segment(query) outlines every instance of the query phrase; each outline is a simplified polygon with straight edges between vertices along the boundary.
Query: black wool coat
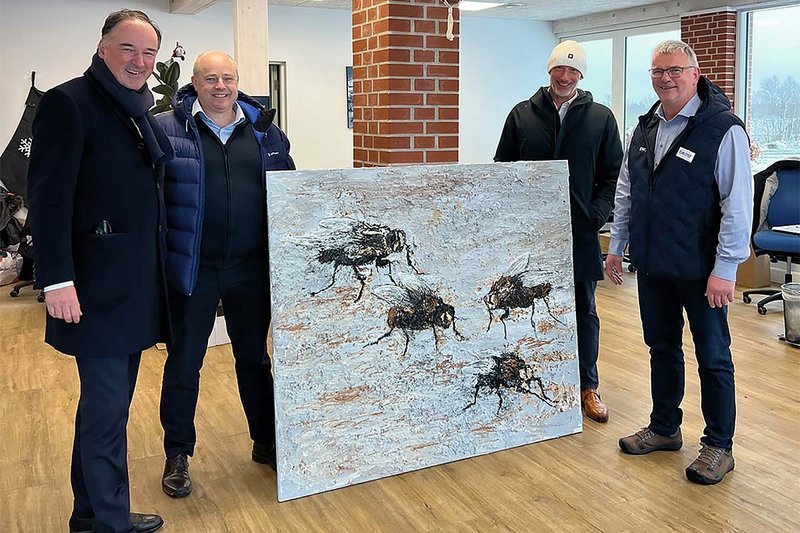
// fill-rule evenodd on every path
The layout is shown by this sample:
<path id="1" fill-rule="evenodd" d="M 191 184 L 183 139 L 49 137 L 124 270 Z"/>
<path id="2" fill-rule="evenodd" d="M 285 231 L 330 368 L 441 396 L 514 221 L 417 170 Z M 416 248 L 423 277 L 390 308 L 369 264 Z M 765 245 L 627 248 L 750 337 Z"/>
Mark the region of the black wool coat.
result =
<path id="1" fill-rule="evenodd" d="M 166 288 L 163 264 L 165 258 L 163 184 L 163 168 L 152 164 L 144 144 L 133 122 L 88 73 L 52 89 L 42 96 L 34 121 L 28 181 L 31 226 L 35 253 L 36 286 L 43 287 L 71 280 L 75 286 L 83 315 L 78 325 L 47 317 L 45 341 L 62 353 L 83 357 L 118 356 L 138 352 L 166 339 L 168 332 L 166 305 Z M 108 222 L 110 233 L 98 235 L 96 229 L 104 221 Z M 160 128 L 148 114 L 153 129 Z"/>
<path id="2" fill-rule="evenodd" d="M 615 188 L 623 156 L 616 120 L 608 108 L 592 101 L 591 93 L 579 89 L 577 98 L 571 105 L 562 124 L 547 87 L 543 87 L 528 100 L 519 103 L 511 111 L 505 123 L 494 159 L 498 162 L 553 160 L 568 160 L 574 268 L 576 281 L 590 281 L 603 279 L 603 267 L 597 231 L 604 225 L 613 207 Z"/>

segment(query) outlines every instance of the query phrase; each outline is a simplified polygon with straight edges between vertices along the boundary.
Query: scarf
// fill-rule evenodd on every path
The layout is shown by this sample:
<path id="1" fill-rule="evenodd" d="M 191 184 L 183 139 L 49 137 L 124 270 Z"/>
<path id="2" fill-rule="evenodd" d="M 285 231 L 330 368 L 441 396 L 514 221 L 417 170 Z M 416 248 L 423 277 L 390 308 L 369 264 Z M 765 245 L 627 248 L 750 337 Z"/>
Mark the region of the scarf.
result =
<path id="1" fill-rule="evenodd" d="M 174 152 L 164 131 L 149 113 L 149 109 L 154 105 L 154 98 L 146 84 L 138 91 L 131 90 L 121 85 L 96 52 L 92 58 L 91 65 L 84 75 L 95 80 L 124 113 L 132 119 L 140 132 L 152 164 L 164 163 L 174 158 Z"/>

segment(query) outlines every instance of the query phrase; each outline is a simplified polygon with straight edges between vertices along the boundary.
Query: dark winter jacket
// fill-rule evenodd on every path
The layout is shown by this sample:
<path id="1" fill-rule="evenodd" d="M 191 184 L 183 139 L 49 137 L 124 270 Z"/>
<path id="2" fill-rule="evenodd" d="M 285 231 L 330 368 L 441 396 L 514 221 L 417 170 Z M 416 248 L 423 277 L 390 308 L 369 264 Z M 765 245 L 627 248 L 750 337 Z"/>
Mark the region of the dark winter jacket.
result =
<path id="1" fill-rule="evenodd" d="M 628 165 L 631 187 L 630 231 L 629 246 L 631 261 L 643 272 L 650 276 L 667 279 L 698 280 L 708 278 L 714 268 L 722 214 L 720 204 L 720 195 L 715 176 L 717 156 L 722 139 L 733 125 L 745 126 L 730 110 L 730 102 L 723 92 L 704 77 L 700 77 L 697 88 L 702 104 L 681 133 L 665 153 L 658 166 L 654 169 L 655 140 L 660 120 L 655 114 L 659 104 L 655 104 L 648 113 L 639 118 L 639 124 L 633 134 L 628 157 Z M 675 156 L 679 149 L 694 154 L 690 159 Z"/>
<path id="2" fill-rule="evenodd" d="M 609 108 L 593 102 L 590 92 L 578 90 L 579 95 L 571 105 L 562 124 L 547 87 L 543 87 L 530 98 L 516 105 L 509 114 L 503 129 L 494 160 L 499 162 L 551 160 L 567 159 L 569 167 L 570 200 L 575 278 L 578 282 L 603 279 L 603 267 L 597 232 L 604 224 L 612 209 L 616 182 L 623 156 L 616 120 Z"/>
<path id="3" fill-rule="evenodd" d="M 201 255 L 201 244 L 203 236 L 206 179 L 204 175 L 206 162 L 198 120 L 191 116 L 192 107 L 198 95 L 191 85 L 186 85 L 178 91 L 173 99 L 173 110 L 155 117 L 168 135 L 175 151 L 175 159 L 167 165 L 165 180 L 165 197 L 168 229 L 167 238 L 167 280 L 173 288 L 184 294 L 191 294 L 195 286 Z M 262 188 L 262 201 L 266 204 L 266 171 L 277 170 L 295 170 L 295 165 L 289 153 L 290 145 L 288 138 L 272 121 L 275 113 L 265 110 L 257 101 L 239 91 L 238 102 L 247 120 L 247 131 L 238 132 L 239 136 L 251 131 L 260 150 Z M 228 205 L 231 215 L 236 216 L 236 206 Z"/>
<path id="4" fill-rule="evenodd" d="M 163 260 L 165 254 L 164 213 L 161 184 L 163 168 L 159 165 L 154 168 L 143 141 L 133 122 L 91 75 L 87 74 L 49 90 L 41 99 L 33 124 L 33 136 L 28 181 L 29 219 L 35 244 L 36 287 L 44 287 L 73 280 L 83 315 L 77 325 L 47 316 L 45 340 L 60 352 L 81 357 L 102 357 L 126 355 L 146 349 L 158 342 L 167 340 L 168 328 Z M 154 131 L 164 136 L 153 118 L 148 116 Z M 96 231 L 102 221 L 107 222 L 106 232 Z"/>

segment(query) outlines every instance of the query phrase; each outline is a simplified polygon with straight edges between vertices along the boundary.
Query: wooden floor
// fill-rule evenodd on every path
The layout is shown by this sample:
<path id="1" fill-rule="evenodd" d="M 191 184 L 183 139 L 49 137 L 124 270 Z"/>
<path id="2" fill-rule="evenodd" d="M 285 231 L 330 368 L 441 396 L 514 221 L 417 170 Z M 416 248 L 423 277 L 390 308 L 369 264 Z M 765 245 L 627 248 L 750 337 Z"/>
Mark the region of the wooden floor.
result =
<path id="1" fill-rule="evenodd" d="M 163 462 L 158 407 L 163 353 L 152 349 L 144 355 L 129 425 L 129 462 L 133 510 L 160 513 L 166 520 L 165 532 L 254 532 L 277 531 L 317 532 L 516 531 L 732 531 L 777 532 L 800 531 L 800 351 L 775 340 L 784 327 L 779 305 L 765 317 L 738 301 L 729 307 L 737 382 L 738 417 L 734 453 L 738 467 L 723 483 L 709 488 L 687 483 L 682 470 L 695 458 L 703 424 L 699 409 L 699 391 L 690 337 L 686 336 L 687 378 L 683 450 L 633 458 L 619 452 L 616 440 L 646 424 L 649 412 L 648 357 L 642 342 L 633 275 L 628 275 L 622 288 L 599 284 L 598 301 L 602 323 L 600 366 L 601 392 L 611 411 L 611 421 L 603 425 L 587 421 L 581 434 L 436 467 L 281 504 L 276 503 L 276 477 L 268 468 L 251 462 L 246 427 L 235 386 L 230 348 L 213 347 L 206 358 L 197 421 L 199 441 L 191 466 L 195 490 L 186 500 L 171 500 L 160 491 Z M 71 507 L 69 461 L 78 388 L 74 361 L 42 344 L 44 308 L 30 291 L 13 300 L 4 286 L 0 296 L 0 532 L 64 532 Z"/>

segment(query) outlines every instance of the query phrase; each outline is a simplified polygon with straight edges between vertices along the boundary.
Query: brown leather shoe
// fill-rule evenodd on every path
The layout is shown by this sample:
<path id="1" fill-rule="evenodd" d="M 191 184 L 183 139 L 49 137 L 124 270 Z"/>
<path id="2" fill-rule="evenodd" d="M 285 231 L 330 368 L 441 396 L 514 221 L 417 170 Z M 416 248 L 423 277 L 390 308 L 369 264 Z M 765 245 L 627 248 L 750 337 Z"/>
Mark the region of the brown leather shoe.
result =
<path id="1" fill-rule="evenodd" d="M 682 446 L 682 437 L 680 429 L 672 437 L 667 437 L 656 434 L 649 427 L 645 427 L 635 433 L 635 434 L 619 439 L 619 445 L 623 452 L 634 455 L 641 455 L 656 451 L 674 451 L 679 450 Z"/>
<path id="2" fill-rule="evenodd" d="M 607 406 L 602 402 L 601 398 L 596 389 L 586 389 L 581 391 L 581 402 L 583 410 L 587 417 L 597 422 L 604 423 L 608 421 L 609 415 Z"/>
<path id="3" fill-rule="evenodd" d="M 735 466 L 735 462 L 731 452 L 723 449 L 703 444 L 702 445 L 698 458 L 685 469 L 686 477 L 691 481 L 699 484 L 710 485 L 718 483 L 724 478 L 727 473 L 733 470 Z"/>

